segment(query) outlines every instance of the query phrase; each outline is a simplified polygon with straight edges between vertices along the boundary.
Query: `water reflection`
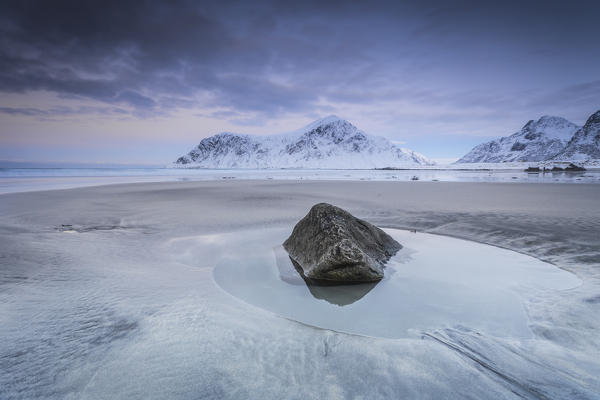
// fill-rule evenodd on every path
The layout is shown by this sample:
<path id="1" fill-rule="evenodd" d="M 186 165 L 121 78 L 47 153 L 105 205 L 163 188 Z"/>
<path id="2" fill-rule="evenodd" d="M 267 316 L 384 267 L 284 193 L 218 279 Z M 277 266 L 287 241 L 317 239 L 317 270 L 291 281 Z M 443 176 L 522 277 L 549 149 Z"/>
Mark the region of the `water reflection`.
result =
<path id="1" fill-rule="evenodd" d="M 282 245 L 274 247 L 275 257 L 280 279 L 285 282 L 292 285 L 306 285 L 310 293 L 314 298 L 326 301 L 337 306 L 344 306 L 349 305 L 359 300 L 369 293 L 379 282 L 375 282 L 345 285 L 334 284 L 323 281 L 316 281 L 306 277 L 301 267 L 291 260 Z"/>
<path id="2" fill-rule="evenodd" d="M 356 284 L 353 285 L 323 286 L 307 283 L 308 288 L 313 297 L 320 299 L 339 306 L 344 306 L 349 305 L 361 299 L 373 289 L 379 282 L 374 282 L 370 283 Z"/>

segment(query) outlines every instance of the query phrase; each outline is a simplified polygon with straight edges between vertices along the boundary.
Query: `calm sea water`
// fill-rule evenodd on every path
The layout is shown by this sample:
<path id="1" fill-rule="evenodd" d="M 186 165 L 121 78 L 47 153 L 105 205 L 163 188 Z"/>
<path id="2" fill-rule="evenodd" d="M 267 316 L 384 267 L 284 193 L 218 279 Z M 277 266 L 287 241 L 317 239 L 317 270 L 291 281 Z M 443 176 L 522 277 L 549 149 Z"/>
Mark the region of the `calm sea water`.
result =
<path id="1" fill-rule="evenodd" d="M 474 170 L 427 169 L 423 170 L 325 170 L 303 169 L 200 169 L 151 168 L 0 168 L 0 193 L 5 193 L 72 188 L 77 187 L 124 183 L 238 179 L 279 180 L 352 180 L 397 181 L 494 182 L 563 183 L 600 183 L 600 170 L 596 170 L 574 173 L 527 173 L 521 170 L 496 170 L 492 171 Z"/>

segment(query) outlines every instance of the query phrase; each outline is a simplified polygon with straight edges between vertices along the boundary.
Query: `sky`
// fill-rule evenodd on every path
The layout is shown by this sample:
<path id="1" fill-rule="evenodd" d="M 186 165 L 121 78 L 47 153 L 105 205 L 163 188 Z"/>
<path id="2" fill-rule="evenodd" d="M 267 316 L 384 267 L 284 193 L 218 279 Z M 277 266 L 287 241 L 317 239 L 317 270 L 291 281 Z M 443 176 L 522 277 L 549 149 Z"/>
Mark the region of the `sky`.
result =
<path id="1" fill-rule="evenodd" d="M 596 1 L 350 1 L 88 1 L 4 1 L 0 2 L 0 160 L 111 163 L 166 164 L 188 151 L 203 138 L 223 131 L 264 134 L 293 131 L 314 120 L 335 113 L 368 133 L 382 136 L 439 161 L 458 159 L 478 143 L 517 132 L 528 120 L 555 114 L 582 126 L 588 116 L 600 108 L 600 2 Z"/>

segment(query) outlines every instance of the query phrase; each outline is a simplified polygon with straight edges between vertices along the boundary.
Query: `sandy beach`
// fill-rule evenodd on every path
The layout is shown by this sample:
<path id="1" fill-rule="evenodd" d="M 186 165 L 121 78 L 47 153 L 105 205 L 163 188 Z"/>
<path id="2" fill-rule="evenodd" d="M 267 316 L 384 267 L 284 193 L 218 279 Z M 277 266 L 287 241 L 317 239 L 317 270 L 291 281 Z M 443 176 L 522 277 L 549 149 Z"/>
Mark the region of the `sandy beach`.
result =
<path id="1" fill-rule="evenodd" d="M 359 398 L 587 399 L 600 398 L 600 272 L 600 184 L 320 181 L 223 180 L 219 181 L 140 183 L 0 195 L 0 398 L 55 398 L 290 399 Z M 576 275 L 583 283 L 573 289 L 540 293 L 524 304 L 532 339 L 507 338 L 474 331 L 468 326 L 443 326 L 408 339 L 387 339 L 345 334 L 292 321 L 239 300 L 216 285 L 212 276 L 218 251 L 200 254 L 181 246 L 182 238 L 200 237 L 206 243 L 221 234 L 275 228 L 290 229 L 317 202 L 330 202 L 380 227 L 413 230 L 461 238 L 517 251 L 541 259 Z"/>

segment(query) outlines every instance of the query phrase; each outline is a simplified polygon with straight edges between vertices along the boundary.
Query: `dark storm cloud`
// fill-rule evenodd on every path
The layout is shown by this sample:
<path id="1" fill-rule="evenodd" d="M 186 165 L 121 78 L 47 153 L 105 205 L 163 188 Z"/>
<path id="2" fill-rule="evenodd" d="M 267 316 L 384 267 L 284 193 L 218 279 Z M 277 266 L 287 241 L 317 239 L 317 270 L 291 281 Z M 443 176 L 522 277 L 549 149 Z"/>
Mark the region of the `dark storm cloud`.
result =
<path id="1" fill-rule="evenodd" d="M 117 107 L 75 107 L 77 108 L 62 106 L 60 107 L 52 107 L 48 109 L 44 109 L 29 107 L 0 107 L 0 113 L 10 115 L 30 116 L 41 117 L 49 117 L 64 116 L 84 114 L 112 115 L 119 114 L 123 115 L 128 113 L 128 111 Z"/>
<path id="2" fill-rule="evenodd" d="M 423 104 L 504 107 L 511 107 L 510 96 L 524 95 L 520 101 L 532 105 L 562 101 L 559 92 L 567 90 L 570 102 L 600 100 L 600 93 L 594 73 L 599 70 L 600 57 L 595 43 L 600 35 L 598 2 L 450 2 L 294 2 L 100 1 L 4 1 L 0 7 L 0 91 L 7 93 L 46 90 L 65 96 L 89 98 L 111 104 L 130 106 L 139 117 L 172 109 L 214 106 L 272 116 L 287 112 L 310 112 L 324 102 L 360 104 L 403 100 Z M 521 92 L 526 87 L 547 89 L 550 83 L 552 91 L 529 94 Z"/>
<path id="3" fill-rule="evenodd" d="M 3 36 L 0 63 L 0 89 L 7 91 L 46 90 L 88 97 L 103 101 L 128 104 L 138 108 L 151 108 L 156 106 L 155 101 L 143 93 L 150 92 L 153 97 L 164 93 L 187 93 L 178 81 L 183 64 L 214 56 L 220 42 L 226 34 L 215 24 L 187 5 L 180 7 L 165 7 L 149 3 L 127 2 L 97 2 L 95 6 L 90 2 L 25 2 L 16 3 L 3 11 Z"/>

